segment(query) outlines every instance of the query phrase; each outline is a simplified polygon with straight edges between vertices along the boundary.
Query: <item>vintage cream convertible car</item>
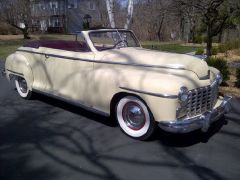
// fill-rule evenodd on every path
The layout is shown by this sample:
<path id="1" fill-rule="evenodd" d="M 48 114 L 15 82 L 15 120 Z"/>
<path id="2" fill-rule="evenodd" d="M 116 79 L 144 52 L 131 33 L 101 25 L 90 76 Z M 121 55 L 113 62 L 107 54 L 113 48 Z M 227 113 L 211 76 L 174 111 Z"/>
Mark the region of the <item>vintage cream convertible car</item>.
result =
<path id="1" fill-rule="evenodd" d="M 120 127 L 125 133 L 131 137 L 144 140 L 150 137 L 153 133 L 157 125 L 164 130 L 173 133 L 186 133 L 198 129 L 202 129 L 202 131 L 207 131 L 210 124 L 218 119 L 225 113 L 229 111 L 229 101 L 231 97 L 222 97 L 218 96 L 218 86 L 222 81 L 222 77 L 219 71 L 213 67 L 209 67 L 205 61 L 189 55 L 176 54 L 172 53 L 155 51 L 142 48 L 139 42 L 132 31 L 121 29 L 102 29 L 78 32 L 74 41 L 33 41 L 19 48 L 6 59 L 5 68 L 5 72 L 8 79 L 14 79 L 18 93 L 22 98 L 29 99 L 33 92 L 43 93 L 80 106 L 101 114 L 109 116 L 116 117 Z"/>

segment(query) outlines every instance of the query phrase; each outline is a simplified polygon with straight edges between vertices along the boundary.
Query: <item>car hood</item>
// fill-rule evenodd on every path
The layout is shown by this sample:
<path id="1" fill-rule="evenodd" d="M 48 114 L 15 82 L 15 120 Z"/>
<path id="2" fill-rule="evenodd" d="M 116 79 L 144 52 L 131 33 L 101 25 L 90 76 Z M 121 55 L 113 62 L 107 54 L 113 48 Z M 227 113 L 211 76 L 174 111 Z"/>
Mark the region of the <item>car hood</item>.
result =
<path id="1" fill-rule="evenodd" d="M 171 53 L 158 51 L 145 49 L 143 48 L 123 48 L 119 49 L 116 49 L 108 51 L 103 52 L 104 54 L 101 59 L 101 61 L 105 61 L 109 62 L 110 61 L 114 63 L 121 63 L 125 64 L 141 66 L 145 66 L 157 68 L 183 69 L 191 71 L 197 74 L 197 76 L 201 79 L 205 79 L 203 78 L 208 77 L 208 74 L 209 68 L 206 62 L 196 57 L 188 55 L 182 54 Z"/>

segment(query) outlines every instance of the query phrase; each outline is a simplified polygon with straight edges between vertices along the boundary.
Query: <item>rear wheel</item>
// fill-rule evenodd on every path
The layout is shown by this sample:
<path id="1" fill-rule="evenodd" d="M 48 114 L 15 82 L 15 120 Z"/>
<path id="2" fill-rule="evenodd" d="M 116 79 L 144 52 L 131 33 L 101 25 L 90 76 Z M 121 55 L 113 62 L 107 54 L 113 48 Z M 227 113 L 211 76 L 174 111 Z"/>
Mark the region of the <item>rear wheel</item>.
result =
<path id="1" fill-rule="evenodd" d="M 30 99 L 32 95 L 32 91 L 30 91 L 26 80 L 22 77 L 16 77 L 15 82 L 16 88 L 18 92 L 18 93 L 22 98 L 26 99 Z"/>
<path id="2" fill-rule="evenodd" d="M 116 114 L 119 125 L 122 131 L 127 134 L 127 135 L 136 139 L 145 140 L 151 137 L 151 136 L 154 132 L 156 125 L 155 121 L 154 121 L 150 111 L 148 109 L 146 105 L 139 99 L 133 96 L 126 96 L 119 101 L 116 107 Z"/>

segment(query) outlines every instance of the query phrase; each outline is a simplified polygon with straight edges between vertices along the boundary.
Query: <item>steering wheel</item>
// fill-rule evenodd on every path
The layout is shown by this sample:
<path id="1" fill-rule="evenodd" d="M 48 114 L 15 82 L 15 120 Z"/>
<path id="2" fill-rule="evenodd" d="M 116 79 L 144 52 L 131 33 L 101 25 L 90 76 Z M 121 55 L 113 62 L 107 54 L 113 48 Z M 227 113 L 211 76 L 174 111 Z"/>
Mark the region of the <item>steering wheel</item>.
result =
<path id="1" fill-rule="evenodd" d="M 120 43 L 125 43 L 128 47 L 128 42 L 125 40 L 119 40 L 113 47 L 113 48 L 117 47 Z"/>

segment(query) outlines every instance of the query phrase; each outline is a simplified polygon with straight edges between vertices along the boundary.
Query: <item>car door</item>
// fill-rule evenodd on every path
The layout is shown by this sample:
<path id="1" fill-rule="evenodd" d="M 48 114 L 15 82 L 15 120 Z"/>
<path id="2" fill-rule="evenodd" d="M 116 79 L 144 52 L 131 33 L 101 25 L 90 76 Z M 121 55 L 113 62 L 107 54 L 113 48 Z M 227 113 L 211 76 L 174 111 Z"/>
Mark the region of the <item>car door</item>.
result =
<path id="1" fill-rule="evenodd" d="M 44 90 L 47 83 L 50 84 L 48 75 L 46 71 L 45 63 L 43 54 L 41 52 L 41 47 L 37 49 L 33 48 L 26 48 L 22 50 L 21 49 L 18 51 L 22 51 L 26 52 L 27 51 L 26 55 L 28 59 L 29 63 L 31 67 L 34 79 L 33 84 L 33 89 L 42 91 L 43 90 Z"/>
<path id="2" fill-rule="evenodd" d="M 43 51 L 46 70 L 49 77 L 49 81 L 47 83 L 44 90 L 54 95 L 59 96 L 85 104 L 89 104 L 88 97 L 90 90 L 89 82 L 91 81 L 91 76 L 93 69 L 93 64 L 94 54 L 91 52 L 76 52 L 56 49 L 46 48 Z"/>

